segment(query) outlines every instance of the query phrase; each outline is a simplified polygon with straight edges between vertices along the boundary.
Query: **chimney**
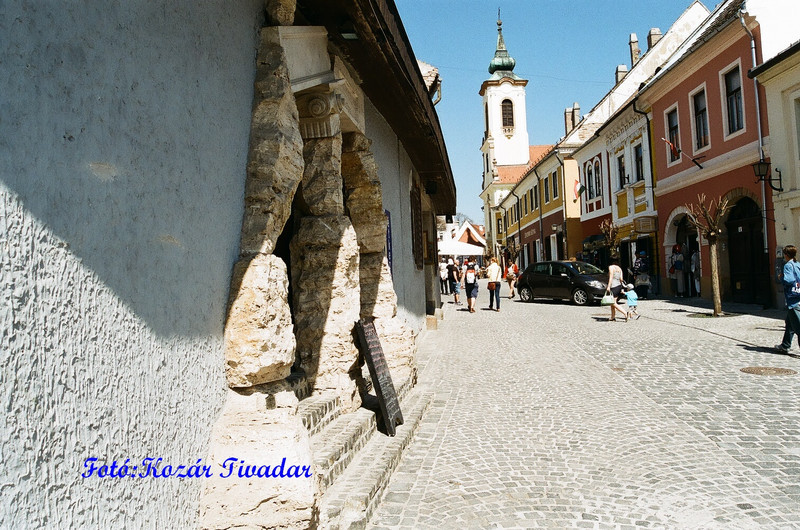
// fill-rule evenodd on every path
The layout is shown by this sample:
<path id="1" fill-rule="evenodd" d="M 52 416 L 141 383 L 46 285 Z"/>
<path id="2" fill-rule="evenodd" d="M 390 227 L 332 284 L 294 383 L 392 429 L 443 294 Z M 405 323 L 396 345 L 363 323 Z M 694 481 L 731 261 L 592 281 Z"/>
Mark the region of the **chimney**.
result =
<path id="1" fill-rule="evenodd" d="M 573 130 L 574 126 L 572 115 L 572 108 L 566 108 L 564 112 L 564 117 L 565 135 L 569 134 Z"/>
<path id="2" fill-rule="evenodd" d="M 615 77 L 616 79 L 616 83 L 619 83 L 625 76 L 628 73 L 628 69 L 626 65 L 622 64 L 616 67 L 616 72 Z"/>
<path id="3" fill-rule="evenodd" d="M 634 32 L 630 34 L 629 42 L 631 62 L 631 67 L 633 67 L 638 61 L 640 57 L 640 50 L 637 36 Z"/>
<path id="4" fill-rule="evenodd" d="M 576 101 L 573 106 L 573 107 L 565 109 L 564 114 L 565 134 L 569 134 L 576 126 L 580 120 L 580 106 Z"/>
<path id="5" fill-rule="evenodd" d="M 648 34 L 647 40 L 648 42 L 648 50 L 652 48 L 662 37 L 661 29 L 657 28 L 651 28 Z"/>

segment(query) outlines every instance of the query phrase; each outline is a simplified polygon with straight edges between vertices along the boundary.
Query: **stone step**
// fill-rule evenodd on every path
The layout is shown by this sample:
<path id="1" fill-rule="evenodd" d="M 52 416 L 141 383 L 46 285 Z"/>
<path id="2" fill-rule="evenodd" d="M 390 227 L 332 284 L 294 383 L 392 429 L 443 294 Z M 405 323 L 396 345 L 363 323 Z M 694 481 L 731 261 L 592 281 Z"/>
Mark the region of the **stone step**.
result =
<path id="1" fill-rule="evenodd" d="M 339 398 L 334 391 L 308 397 L 299 402 L 298 409 L 298 413 L 301 417 L 304 425 L 308 431 L 309 435 L 313 436 L 321 431 L 328 425 L 335 420 L 341 415 L 341 410 Z"/>
<path id="2" fill-rule="evenodd" d="M 323 430 L 312 436 L 310 441 L 316 474 L 316 478 L 321 492 L 325 492 L 344 471 L 362 447 L 367 443 L 377 428 L 375 412 L 364 408 L 360 408 L 352 413 L 341 415 L 333 421 Z"/>
<path id="3" fill-rule="evenodd" d="M 396 436 L 390 437 L 380 434 L 372 437 L 353 459 L 341 475 L 326 492 L 319 503 L 319 517 L 318 528 L 327 530 L 364 529 L 379 503 L 392 474 L 399 462 L 403 451 L 413 439 L 423 416 L 433 401 L 434 393 L 418 387 L 408 391 L 401 404 L 405 424 L 396 427 Z"/>
<path id="4" fill-rule="evenodd" d="M 339 401 L 329 394 L 311 397 L 301 403 L 303 420 L 309 430 L 311 447 L 319 489 L 323 494 L 345 470 L 361 448 L 365 445 L 377 430 L 376 413 L 368 408 L 362 408 L 347 414 L 340 414 Z M 397 390 L 398 400 L 402 401 L 412 387 L 413 382 L 409 379 L 401 383 Z M 372 396 L 375 406 L 377 406 L 377 399 Z M 309 405 L 304 403 L 313 400 Z"/>

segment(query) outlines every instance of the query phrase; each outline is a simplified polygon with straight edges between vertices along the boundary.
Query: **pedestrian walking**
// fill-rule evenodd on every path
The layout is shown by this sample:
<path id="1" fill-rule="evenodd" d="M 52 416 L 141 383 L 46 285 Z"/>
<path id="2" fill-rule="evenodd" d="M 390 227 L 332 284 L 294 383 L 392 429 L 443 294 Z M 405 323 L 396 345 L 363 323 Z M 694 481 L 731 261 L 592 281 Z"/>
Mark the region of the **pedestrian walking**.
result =
<path id="1" fill-rule="evenodd" d="M 449 295 L 448 270 L 448 264 L 444 257 L 439 265 L 440 289 L 442 295 Z"/>
<path id="2" fill-rule="evenodd" d="M 475 313 L 475 304 L 478 294 L 478 275 L 474 258 L 470 258 L 467 263 L 464 275 L 464 286 L 468 304 L 468 309 L 470 313 Z"/>
<path id="3" fill-rule="evenodd" d="M 448 270 L 448 278 L 450 290 L 454 297 L 454 303 L 457 305 L 461 305 L 460 298 L 460 285 L 462 277 L 458 259 L 453 260 L 449 260 L 447 268 Z"/>
<path id="4" fill-rule="evenodd" d="M 611 315 L 609 321 L 616 321 L 615 316 L 617 310 L 623 315 L 627 315 L 626 309 L 620 306 L 618 301 L 623 288 L 623 272 L 619 264 L 619 258 L 613 257 L 610 261 L 606 293 L 610 293 L 614 298 L 614 303 L 610 305 L 611 311 Z"/>
<path id="5" fill-rule="evenodd" d="M 518 273 L 519 270 L 516 264 L 512 261 L 510 261 L 506 268 L 506 280 L 508 284 L 510 291 L 509 298 L 513 299 L 515 295 L 515 286 Z"/>
<path id="6" fill-rule="evenodd" d="M 496 302 L 496 307 L 495 311 L 500 312 L 500 288 L 502 281 L 502 271 L 495 256 L 490 259 L 490 264 L 487 269 L 488 286 L 487 287 L 489 294 L 489 309 L 492 310 L 495 302 Z"/>
<path id="7" fill-rule="evenodd" d="M 627 284 L 624 289 L 625 297 L 626 297 L 627 311 L 626 319 L 630 320 L 635 317 L 638 321 L 639 315 L 637 308 L 638 308 L 638 294 L 633 284 Z"/>
<path id="8" fill-rule="evenodd" d="M 785 330 L 782 342 L 774 347 L 781 353 L 788 353 L 791 347 L 792 341 L 795 335 L 798 335 L 798 342 L 800 346 L 800 263 L 796 261 L 797 249 L 794 245 L 788 245 L 783 248 L 783 257 L 786 262 L 783 268 L 781 280 L 783 285 L 787 314 L 785 320 Z"/>

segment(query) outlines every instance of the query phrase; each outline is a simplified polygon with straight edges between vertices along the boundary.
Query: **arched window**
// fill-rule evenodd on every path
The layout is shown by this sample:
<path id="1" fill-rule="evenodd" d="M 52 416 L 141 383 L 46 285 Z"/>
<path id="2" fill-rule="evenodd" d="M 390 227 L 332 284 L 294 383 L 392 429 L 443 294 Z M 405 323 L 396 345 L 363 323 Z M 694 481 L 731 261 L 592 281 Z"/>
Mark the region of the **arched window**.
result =
<path id="1" fill-rule="evenodd" d="M 588 198 L 591 199 L 595 198 L 593 172 L 591 162 L 586 167 L 586 183 L 588 190 Z"/>
<path id="2" fill-rule="evenodd" d="M 594 161 L 594 167 L 595 179 L 596 181 L 595 186 L 596 196 L 602 196 L 602 178 L 601 167 L 599 161 Z"/>
<path id="3" fill-rule="evenodd" d="M 502 118 L 502 127 L 514 127 L 513 105 L 512 100 L 506 99 L 501 102 Z"/>

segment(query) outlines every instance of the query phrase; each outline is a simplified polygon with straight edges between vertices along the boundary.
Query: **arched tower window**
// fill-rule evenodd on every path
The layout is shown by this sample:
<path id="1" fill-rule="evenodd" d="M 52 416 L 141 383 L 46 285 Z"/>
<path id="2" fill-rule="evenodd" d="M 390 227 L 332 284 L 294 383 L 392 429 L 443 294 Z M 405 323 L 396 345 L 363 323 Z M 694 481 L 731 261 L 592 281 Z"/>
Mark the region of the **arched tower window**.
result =
<path id="1" fill-rule="evenodd" d="M 513 103 L 510 99 L 506 99 L 501 102 L 502 118 L 502 127 L 514 127 Z"/>

